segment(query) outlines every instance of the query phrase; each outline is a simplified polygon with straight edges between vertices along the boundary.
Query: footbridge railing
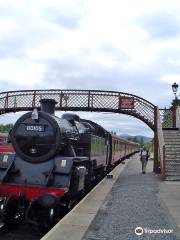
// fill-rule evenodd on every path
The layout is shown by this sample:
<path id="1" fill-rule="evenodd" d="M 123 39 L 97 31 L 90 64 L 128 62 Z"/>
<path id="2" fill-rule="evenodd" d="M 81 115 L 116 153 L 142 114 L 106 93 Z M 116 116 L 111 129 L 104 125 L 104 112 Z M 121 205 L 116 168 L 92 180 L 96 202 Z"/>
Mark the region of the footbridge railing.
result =
<path id="1" fill-rule="evenodd" d="M 93 90 L 26 90 L 22 91 L 16 91 L 4 92 L 0 93 L 0 114 L 9 113 L 7 112 L 28 111 L 34 108 L 40 108 L 39 100 L 43 98 L 52 98 L 57 101 L 56 110 L 73 111 L 83 111 L 106 112 L 110 112 L 121 113 L 131 115 L 141 120 L 147 124 L 150 128 L 154 130 L 154 105 L 148 101 L 142 98 L 135 95 L 130 94 L 121 92 L 105 91 Z"/>
<path id="2" fill-rule="evenodd" d="M 177 118 L 176 114 L 177 116 L 176 112 L 176 108 L 172 108 L 172 107 L 168 109 L 167 108 L 163 109 L 159 109 L 160 119 L 162 123 L 162 128 L 167 129 L 176 128 L 176 124 L 177 120 L 175 119 Z"/>

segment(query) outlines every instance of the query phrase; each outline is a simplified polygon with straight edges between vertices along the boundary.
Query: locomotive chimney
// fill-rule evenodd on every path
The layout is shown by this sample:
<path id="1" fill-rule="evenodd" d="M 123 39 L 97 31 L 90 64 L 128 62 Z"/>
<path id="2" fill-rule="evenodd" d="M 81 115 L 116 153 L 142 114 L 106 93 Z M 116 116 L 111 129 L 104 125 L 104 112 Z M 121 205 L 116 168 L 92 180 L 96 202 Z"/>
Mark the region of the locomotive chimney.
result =
<path id="1" fill-rule="evenodd" d="M 41 99 L 40 102 L 41 105 L 40 110 L 49 114 L 54 114 L 55 112 L 55 105 L 58 103 L 53 99 Z"/>

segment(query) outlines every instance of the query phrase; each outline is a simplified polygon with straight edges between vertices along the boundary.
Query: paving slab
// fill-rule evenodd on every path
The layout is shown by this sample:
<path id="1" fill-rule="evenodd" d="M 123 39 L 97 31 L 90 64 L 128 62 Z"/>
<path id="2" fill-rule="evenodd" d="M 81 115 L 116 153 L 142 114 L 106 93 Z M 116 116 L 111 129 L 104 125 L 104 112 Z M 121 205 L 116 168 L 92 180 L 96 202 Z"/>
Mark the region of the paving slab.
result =
<path id="1" fill-rule="evenodd" d="M 180 228 L 180 182 L 172 181 L 167 181 L 163 182 L 159 182 L 159 198 L 164 204 L 167 208 L 172 218 L 179 228 Z M 180 234 L 178 234 L 179 239 L 180 238 Z"/>
<path id="2" fill-rule="evenodd" d="M 99 209 L 103 202 L 103 200 L 93 200 L 95 201 L 91 201 L 87 202 L 89 201 L 84 202 L 76 208 L 76 213 L 88 213 L 90 214 L 95 213 L 93 214 L 97 213 L 98 209 Z"/>
<path id="3" fill-rule="evenodd" d="M 86 227 L 89 226 L 89 225 L 93 219 L 95 215 L 96 214 L 81 213 L 77 212 L 76 214 L 76 212 L 72 212 L 69 216 L 69 217 L 64 219 L 63 224 L 77 226 L 82 226 Z"/>
<path id="4" fill-rule="evenodd" d="M 82 239 L 83 235 L 84 235 L 87 228 L 82 226 L 73 226 L 73 224 L 70 228 L 68 224 L 61 224 L 61 226 L 60 228 L 56 228 L 53 230 L 53 234 L 49 234 L 49 232 L 46 237 L 48 238 L 46 239 L 56 240 L 58 239 L 63 240 L 67 240 Z"/>

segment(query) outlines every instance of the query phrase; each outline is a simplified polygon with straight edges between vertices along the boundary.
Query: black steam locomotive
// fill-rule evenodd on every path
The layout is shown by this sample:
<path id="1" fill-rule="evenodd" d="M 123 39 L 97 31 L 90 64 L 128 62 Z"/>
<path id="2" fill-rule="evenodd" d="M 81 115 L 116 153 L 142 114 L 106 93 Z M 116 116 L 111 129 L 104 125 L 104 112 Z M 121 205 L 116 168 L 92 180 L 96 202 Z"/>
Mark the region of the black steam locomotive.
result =
<path id="1" fill-rule="evenodd" d="M 52 99 L 41 99 L 41 109 L 26 113 L 18 119 L 10 133 L 9 137 L 15 151 L 15 153 L 4 153 L 0 154 L 0 219 L 6 223 L 11 223 L 18 219 L 24 220 L 38 226 L 47 226 L 52 225 L 58 220 L 63 208 L 70 208 L 83 192 L 89 191 L 95 182 L 103 176 L 115 164 L 121 159 L 139 150 L 139 145 L 119 138 L 114 136 L 97 124 L 88 120 L 80 119 L 78 115 L 66 113 L 60 119 L 54 115 L 55 106 L 56 102 Z"/>

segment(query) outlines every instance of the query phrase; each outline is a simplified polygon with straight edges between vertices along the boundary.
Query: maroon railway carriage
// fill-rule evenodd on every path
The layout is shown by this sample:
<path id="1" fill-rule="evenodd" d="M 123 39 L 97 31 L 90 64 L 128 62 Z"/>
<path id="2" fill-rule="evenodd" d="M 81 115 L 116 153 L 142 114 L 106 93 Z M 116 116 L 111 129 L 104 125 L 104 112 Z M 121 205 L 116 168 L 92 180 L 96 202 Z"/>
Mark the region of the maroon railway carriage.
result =
<path id="1" fill-rule="evenodd" d="M 8 133 L 0 133 L 0 153 L 13 153 L 14 151 L 14 149 L 11 143 L 8 142 Z"/>
<path id="2" fill-rule="evenodd" d="M 115 164 L 120 160 L 133 154 L 139 151 L 140 145 L 136 143 L 129 141 L 126 140 L 115 135 L 112 135 L 111 133 L 112 138 L 111 143 L 111 149 L 112 147 L 111 154 L 112 154 L 111 159 L 111 164 Z"/>

